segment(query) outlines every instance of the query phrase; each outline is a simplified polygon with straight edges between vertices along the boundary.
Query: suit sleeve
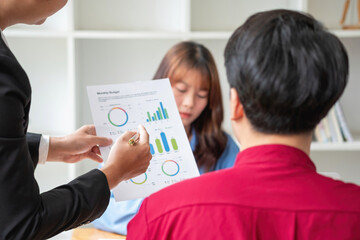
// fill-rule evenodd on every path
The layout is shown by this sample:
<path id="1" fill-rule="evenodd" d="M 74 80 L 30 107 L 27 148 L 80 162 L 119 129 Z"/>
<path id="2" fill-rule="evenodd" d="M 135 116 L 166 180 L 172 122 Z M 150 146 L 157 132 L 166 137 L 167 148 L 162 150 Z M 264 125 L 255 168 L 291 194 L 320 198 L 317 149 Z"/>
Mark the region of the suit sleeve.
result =
<path id="1" fill-rule="evenodd" d="M 28 146 L 31 159 L 33 163 L 34 169 L 37 165 L 39 160 L 39 148 L 41 136 L 41 134 L 29 133 L 27 133 L 26 136 Z"/>
<path id="2" fill-rule="evenodd" d="M 98 218 L 105 210 L 109 201 L 110 193 L 106 177 L 100 170 L 94 170 L 80 177 L 69 183 L 42 194 L 39 193 L 38 185 L 34 177 L 34 165 L 37 154 L 31 153 L 37 145 L 37 140 L 30 140 L 27 131 L 28 115 L 30 104 L 31 88 L 25 73 L 15 59 L 0 40 L 0 168 L 0 239 L 43 239 L 48 238 L 64 230 L 70 229 Z M 40 136 L 32 136 L 36 139 Z"/>
<path id="3" fill-rule="evenodd" d="M 65 230 L 68 230 L 82 225 L 87 224 L 100 217 L 105 210 L 109 202 L 110 193 L 106 177 L 100 170 L 95 169 L 77 178 L 68 184 L 56 188 L 40 195 L 39 209 L 37 209 L 37 213 L 33 218 L 33 223 L 38 223 L 39 231 L 35 231 L 33 237 L 30 239 L 44 239 L 55 235 Z"/>

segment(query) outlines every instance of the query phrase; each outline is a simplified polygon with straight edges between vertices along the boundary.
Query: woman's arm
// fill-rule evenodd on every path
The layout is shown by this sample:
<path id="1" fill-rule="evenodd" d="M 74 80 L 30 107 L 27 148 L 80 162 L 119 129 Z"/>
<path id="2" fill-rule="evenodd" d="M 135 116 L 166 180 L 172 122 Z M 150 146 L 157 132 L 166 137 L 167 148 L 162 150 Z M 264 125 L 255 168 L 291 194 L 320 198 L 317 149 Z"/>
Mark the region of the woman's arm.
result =
<path id="1" fill-rule="evenodd" d="M 143 199 L 137 199 L 125 201 L 116 202 L 112 194 L 108 207 L 101 217 L 93 222 L 94 227 L 102 230 L 116 233 L 124 235 L 127 235 L 127 226 L 130 220 L 135 216 L 139 209 Z"/>

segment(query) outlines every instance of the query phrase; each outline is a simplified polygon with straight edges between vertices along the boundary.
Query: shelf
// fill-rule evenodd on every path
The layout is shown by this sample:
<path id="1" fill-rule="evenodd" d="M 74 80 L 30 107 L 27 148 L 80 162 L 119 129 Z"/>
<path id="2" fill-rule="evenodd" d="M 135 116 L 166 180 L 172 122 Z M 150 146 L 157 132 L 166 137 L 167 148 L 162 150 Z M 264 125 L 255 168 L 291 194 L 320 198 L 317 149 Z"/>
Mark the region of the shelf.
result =
<path id="1" fill-rule="evenodd" d="M 226 31 L 206 31 L 184 32 L 177 32 L 155 31 L 112 31 L 82 30 L 65 32 L 63 31 L 54 31 L 36 30 L 36 31 L 25 29 L 8 29 L 4 31 L 5 37 L 16 37 L 20 38 L 24 37 L 31 38 L 61 38 L 72 37 L 76 39 L 161 39 L 175 39 L 179 40 L 186 39 L 227 39 L 231 36 L 232 32 Z"/>
<path id="2" fill-rule="evenodd" d="M 334 29 L 330 29 L 331 32 L 340 38 L 356 38 L 360 37 L 360 30 L 350 30 Z"/>
<path id="3" fill-rule="evenodd" d="M 192 31 L 194 32 L 190 32 L 187 34 L 189 39 L 209 39 L 213 40 L 214 39 L 225 40 L 227 41 L 229 39 L 233 32 L 229 31 Z"/>
<path id="4" fill-rule="evenodd" d="M 132 31 L 88 30 L 67 31 L 49 30 L 41 30 L 19 29 L 7 29 L 3 32 L 7 37 L 11 37 L 54 38 L 61 38 L 72 37 L 78 39 L 226 39 L 226 40 L 230 38 L 232 31 L 202 31 L 180 32 L 154 31 Z M 360 30 L 350 30 L 334 29 L 330 29 L 330 33 L 331 32 L 340 38 L 360 38 Z"/>
<path id="5" fill-rule="evenodd" d="M 311 147 L 311 151 L 360 151 L 360 141 L 356 141 L 354 142 L 336 143 L 312 143 Z"/>
<path id="6" fill-rule="evenodd" d="M 328 151 L 332 152 L 337 151 L 356 151 L 354 152 L 360 151 L 360 132 L 352 132 L 352 136 L 354 140 L 353 142 L 334 143 L 328 142 L 330 143 L 325 143 L 313 142 L 311 146 L 311 150 L 314 151 Z"/>
<path id="7" fill-rule="evenodd" d="M 198 31 L 202 30 L 209 31 L 233 31 L 243 23 L 251 15 L 259 11 L 263 11 L 277 8 L 297 10 L 302 10 L 303 0 L 273 0 L 271 1 L 255 0 L 250 1 L 246 0 L 221 0 L 223 1 L 215 0 L 192 0 L 190 8 L 191 10 L 190 16 L 191 24 L 191 31 Z"/>
<path id="8" fill-rule="evenodd" d="M 75 31 L 73 36 L 77 39 L 181 39 L 184 35 L 181 33 L 164 32 L 144 31 Z"/>
<path id="9" fill-rule="evenodd" d="M 74 38 L 79 39 L 175 39 L 179 40 L 184 39 L 227 39 L 231 36 L 232 32 L 224 31 L 206 31 L 184 32 L 175 32 L 153 31 L 94 31 L 90 30 L 88 31 L 76 31 L 72 34 L 74 34 Z"/>
<path id="10" fill-rule="evenodd" d="M 184 30 L 185 14 L 185 7 L 182 0 L 150 0 L 108 0 L 100 4 L 98 0 L 77 0 L 74 5 L 75 21 L 75 30 L 111 30 L 134 31 L 144 31 L 148 30 L 155 31 L 179 31 Z"/>
<path id="11" fill-rule="evenodd" d="M 4 30 L 4 34 L 6 37 L 27 38 L 65 38 L 69 36 L 70 34 L 69 32 L 53 30 L 43 30 L 19 29 L 9 29 L 11 28 Z"/>

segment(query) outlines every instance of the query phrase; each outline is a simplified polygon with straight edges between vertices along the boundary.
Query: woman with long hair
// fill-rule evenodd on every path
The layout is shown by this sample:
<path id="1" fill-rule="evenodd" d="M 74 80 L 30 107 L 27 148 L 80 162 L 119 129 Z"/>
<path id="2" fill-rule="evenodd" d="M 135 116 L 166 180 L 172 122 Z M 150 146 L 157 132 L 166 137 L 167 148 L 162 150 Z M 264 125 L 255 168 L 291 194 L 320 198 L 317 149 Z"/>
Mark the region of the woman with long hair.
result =
<path id="1" fill-rule="evenodd" d="M 168 51 L 162 60 L 154 76 L 154 79 L 169 78 L 180 116 L 192 148 L 199 170 L 201 174 L 211 171 L 232 167 L 239 149 L 231 137 L 222 130 L 221 126 L 223 119 L 223 109 L 220 83 L 218 73 L 214 59 L 209 50 L 201 44 L 190 41 L 185 41 L 177 44 Z M 126 235 L 126 228 L 128 223 L 137 212 L 143 199 L 138 199 L 120 202 L 117 202 L 112 198 L 109 205 L 103 216 L 94 222 L 94 226 L 102 230 L 114 232 Z"/>

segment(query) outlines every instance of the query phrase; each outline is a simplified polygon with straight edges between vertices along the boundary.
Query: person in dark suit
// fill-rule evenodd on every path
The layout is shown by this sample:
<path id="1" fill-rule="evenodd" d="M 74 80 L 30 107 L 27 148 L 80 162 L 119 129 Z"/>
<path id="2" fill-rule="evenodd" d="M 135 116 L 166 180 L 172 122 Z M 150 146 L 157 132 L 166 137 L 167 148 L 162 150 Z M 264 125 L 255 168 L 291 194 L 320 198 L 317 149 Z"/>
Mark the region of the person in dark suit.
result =
<path id="1" fill-rule="evenodd" d="M 1 0 L 0 6 L 0 106 L 0 239 L 43 239 L 48 238 L 66 230 L 88 223 L 97 218 L 104 212 L 109 202 L 110 190 L 123 180 L 128 179 L 146 171 L 151 157 L 147 133 L 144 127 L 139 127 L 140 138 L 132 147 L 128 143 L 128 139 L 136 132 L 127 132 L 118 139 L 112 148 L 108 159 L 103 168 L 99 170 L 95 169 L 66 184 L 44 193 L 40 194 L 38 185 L 34 177 L 34 170 L 39 160 L 39 145 L 44 142 L 42 135 L 27 132 L 29 114 L 31 99 L 31 87 L 27 75 L 10 50 L 1 31 L 7 27 L 17 23 L 36 24 L 41 24 L 51 15 L 60 9 L 66 4 L 67 0 Z M 51 137 L 45 144 L 48 148 L 46 161 L 77 162 L 85 158 L 90 158 L 100 162 L 98 146 L 105 146 L 111 144 L 111 139 L 96 137 L 94 125 L 84 126 L 68 136 L 55 138 Z"/>

